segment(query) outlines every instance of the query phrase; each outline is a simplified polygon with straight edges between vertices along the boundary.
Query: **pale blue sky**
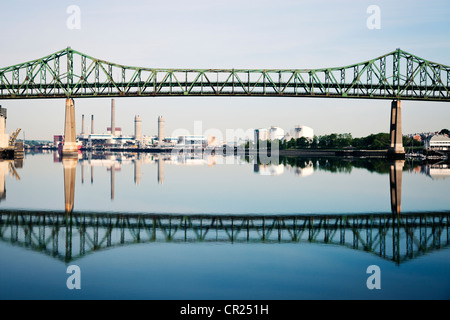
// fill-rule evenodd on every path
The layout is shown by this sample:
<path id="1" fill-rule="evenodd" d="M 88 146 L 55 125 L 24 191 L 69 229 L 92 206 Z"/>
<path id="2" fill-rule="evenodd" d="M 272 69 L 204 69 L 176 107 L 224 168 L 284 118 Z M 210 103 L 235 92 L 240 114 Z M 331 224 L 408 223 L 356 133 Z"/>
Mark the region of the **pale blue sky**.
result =
<path id="1" fill-rule="evenodd" d="M 425 1 L 380 1 L 374 0 L 336 1 L 332 0 L 298 1 L 235 0 L 221 1 L 85 1 L 79 0 L 19 1 L 0 1 L 0 27 L 3 31 L 0 43 L 0 68 L 45 56 L 68 46 L 94 57 L 126 65 L 161 68 L 309 68 L 342 66 L 371 59 L 399 48 L 429 60 L 450 66 L 450 4 L 449 0 Z M 225 129 L 246 129 L 276 125 L 288 130 L 297 125 L 311 126 L 318 135 L 335 132 L 340 133 L 350 132 L 355 136 L 364 136 L 372 133 L 387 132 L 389 128 L 390 101 L 290 98 L 176 98 L 162 97 L 158 98 L 116 98 L 116 125 L 122 127 L 125 134 L 133 134 L 133 119 L 136 114 L 141 115 L 143 134 L 156 135 L 158 114 L 165 117 L 167 134 L 181 128 L 193 131 L 194 121 L 203 121 L 203 130 L 218 129 L 225 135 Z M 8 109 L 7 131 L 11 132 L 20 126 L 28 139 L 52 139 L 53 135 L 63 133 L 65 100 L 1 100 L 0 104 Z M 403 133 L 439 130 L 450 127 L 450 103 L 411 102 L 403 101 Z M 105 132 L 110 120 L 110 99 L 76 99 L 77 133 L 81 128 L 81 113 L 86 116 L 86 130 L 90 130 L 90 115 L 94 113 L 96 132 Z M 379 5 L 381 12 L 381 30 L 371 30 L 366 27 L 368 5 Z M 65 11 L 71 5 L 78 5 L 81 11 L 81 28 L 76 30 L 67 29 L 66 22 L 70 15 Z"/>

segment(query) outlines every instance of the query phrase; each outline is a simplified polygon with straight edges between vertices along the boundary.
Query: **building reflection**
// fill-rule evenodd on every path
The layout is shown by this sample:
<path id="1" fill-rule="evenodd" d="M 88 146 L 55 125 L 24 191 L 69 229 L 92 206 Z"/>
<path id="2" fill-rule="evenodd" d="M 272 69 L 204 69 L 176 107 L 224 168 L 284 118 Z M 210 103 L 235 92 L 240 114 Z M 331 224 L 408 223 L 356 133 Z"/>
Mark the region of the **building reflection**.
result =
<path id="1" fill-rule="evenodd" d="M 158 184 L 163 184 L 165 177 L 165 164 L 187 166 L 207 165 L 211 167 L 219 163 L 218 160 L 219 156 L 212 156 L 204 157 L 200 154 L 179 154 L 173 155 L 169 153 L 102 153 L 98 154 L 86 153 L 79 158 L 79 164 L 81 168 L 81 183 L 84 184 L 84 175 L 86 167 L 90 167 L 90 173 L 91 185 L 94 181 L 94 168 L 99 167 L 105 167 L 110 174 L 111 186 L 111 199 L 114 199 L 114 193 L 115 173 L 121 171 L 122 166 L 127 165 L 134 165 L 134 181 L 136 185 L 140 185 L 142 181 L 142 167 L 145 165 L 155 165 L 157 170 L 157 180 Z"/>
<path id="2" fill-rule="evenodd" d="M 306 177 L 312 175 L 314 172 L 314 165 L 312 159 L 305 159 L 298 161 L 293 165 L 288 163 L 280 164 L 262 164 L 257 162 L 256 157 L 253 160 L 253 164 L 254 172 L 261 175 L 276 176 L 284 174 L 286 172 L 290 172 L 299 177 Z"/>
<path id="3" fill-rule="evenodd" d="M 142 165 L 153 164 L 157 167 L 157 180 L 158 184 L 163 184 L 165 177 L 165 164 L 189 166 L 198 165 L 206 165 L 210 167 L 218 163 L 216 155 L 205 158 L 197 154 L 179 154 L 175 155 L 160 153 L 156 154 L 138 153 L 98 153 L 100 154 L 88 153 L 80 154 L 76 157 L 69 158 L 59 156 L 55 151 L 54 158 L 54 162 L 61 162 L 63 167 L 64 178 L 65 210 L 67 214 L 74 210 L 76 166 L 79 164 L 81 169 L 81 184 L 84 184 L 84 174 L 90 166 L 90 183 L 94 184 L 94 168 L 103 167 L 110 173 L 110 197 L 113 201 L 115 197 L 115 178 L 116 172 L 120 172 L 123 165 L 134 165 L 134 181 L 136 185 L 140 185 L 142 177 Z"/>
<path id="4" fill-rule="evenodd" d="M 450 178 L 450 164 L 446 162 L 438 162 L 436 163 L 419 166 L 420 170 L 420 172 L 426 175 L 432 179 L 435 180 L 443 180 L 449 178 Z"/>

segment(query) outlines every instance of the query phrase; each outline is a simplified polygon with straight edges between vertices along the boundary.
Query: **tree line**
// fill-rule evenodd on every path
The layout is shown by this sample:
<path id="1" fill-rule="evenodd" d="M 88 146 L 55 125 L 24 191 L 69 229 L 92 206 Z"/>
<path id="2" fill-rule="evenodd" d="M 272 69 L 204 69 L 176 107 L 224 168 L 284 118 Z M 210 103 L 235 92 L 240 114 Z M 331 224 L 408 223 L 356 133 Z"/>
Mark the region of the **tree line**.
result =
<path id="1" fill-rule="evenodd" d="M 333 133 L 328 135 L 314 136 L 312 140 L 304 137 L 288 140 L 277 141 L 280 150 L 299 149 L 346 149 L 350 148 L 372 150 L 381 150 L 388 149 L 390 145 L 390 135 L 387 133 L 383 133 L 371 134 L 365 137 L 353 138 L 351 133 L 337 134 L 339 133 Z M 423 143 L 406 136 L 403 136 L 403 145 L 406 147 L 417 147 L 415 148 L 423 147 Z M 256 147 L 261 148 L 267 147 L 269 150 L 275 141 L 259 141 Z M 250 147 L 250 143 L 247 143 L 246 148 Z"/>

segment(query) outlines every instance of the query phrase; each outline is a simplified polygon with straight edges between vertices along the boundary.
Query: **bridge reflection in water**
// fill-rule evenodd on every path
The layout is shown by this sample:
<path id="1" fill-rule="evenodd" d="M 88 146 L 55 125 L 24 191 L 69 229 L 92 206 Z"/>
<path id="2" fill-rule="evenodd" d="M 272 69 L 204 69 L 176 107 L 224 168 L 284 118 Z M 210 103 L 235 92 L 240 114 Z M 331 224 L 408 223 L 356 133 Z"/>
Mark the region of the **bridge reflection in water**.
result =
<path id="1" fill-rule="evenodd" d="M 318 215 L 261 216 L 217 215 L 166 215 L 132 214 L 82 213 L 72 214 L 75 184 L 75 174 L 77 159 L 63 159 L 65 188 L 66 214 L 54 212 L 1 212 L 1 238 L 42 252 L 66 262 L 75 260 L 87 254 L 108 248 L 146 242 L 182 242 L 187 243 L 200 242 L 259 243 L 321 243 L 338 245 L 369 252 L 398 264 L 432 251 L 447 247 L 449 243 L 448 224 L 449 213 L 425 213 L 401 215 L 401 194 L 404 160 L 397 160 L 389 163 L 390 196 L 392 212 L 388 214 Z M 113 180 L 111 180 L 111 195 L 113 199 Z M 157 161 L 160 170 L 161 158 Z"/>
<path id="2" fill-rule="evenodd" d="M 449 212 L 428 212 L 409 214 L 401 213 L 401 200 L 402 174 L 405 161 L 400 160 L 389 163 L 389 176 L 392 213 L 311 215 L 217 215 L 129 214 L 82 212 L 73 213 L 74 205 L 76 168 L 78 159 L 64 157 L 62 163 L 64 176 L 65 212 L 12 210 L 0 210 L 0 239 L 6 242 L 40 252 L 67 263 L 79 259 L 88 254 L 111 248 L 140 243 L 158 243 L 165 242 L 188 243 L 222 242 L 229 243 L 258 243 L 262 244 L 281 243 L 317 243 L 337 245 L 374 254 L 383 259 L 399 264 L 428 253 L 449 247 Z M 158 169 L 162 164 L 162 160 L 158 158 Z M 114 181 L 112 181 L 112 199 Z"/>
<path id="3" fill-rule="evenodd" d="M 392 214 L 292 215 L 251 216 L 243 215 L 167 215 L 154 214 L 72 213 L 37 211 L 15 211 L 1 210 L 0 215 L 0 238 L 6 242 L 34 250 L 68 263 L 89 254 L 111 248 L 141 243 L 159 243 L 164 242 L 187 243 L 206 243 L 211 242 L 249 244 L 298 243 L 316 243 L 337 245 L 371 253 L 381 258 L 399 264 L 437 250 L 447 248 L 449 244 L 449 212 L 432 212 L 396 215 Z"/>

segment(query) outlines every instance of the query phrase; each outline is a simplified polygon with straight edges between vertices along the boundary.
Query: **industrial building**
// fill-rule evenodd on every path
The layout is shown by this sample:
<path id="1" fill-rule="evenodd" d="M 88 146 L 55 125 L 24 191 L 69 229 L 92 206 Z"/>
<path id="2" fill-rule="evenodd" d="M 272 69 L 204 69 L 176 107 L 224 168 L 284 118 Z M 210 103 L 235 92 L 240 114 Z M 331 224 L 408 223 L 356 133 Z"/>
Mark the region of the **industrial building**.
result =
<path id="1" fill-rule="evenodd" d="M 16 141 L 17 136 L 21 130 L 20 128 L 14 131 L 10 135 L 6 133 L 6 129 L 7 109 L 0 106 L 0 158 L 23 158 L 24 149 L 24 145 L 23 141 Z"/>
<path id="2" fill-rule="evenodd" d="M 9 144 L 9 136 L 6 132 L 6 126 L 7 112 L 6 108 L 2 108 L 0 105 L 0 148 L 7 148 Z"/>
<path id="3" fill-rule="evenodd" d="M 81 131 L 77 138 L 77 144 L 79 149 L 112 149 L 116 148 L 123 149 L 145 149 L 160 148 L 183 147 L 187 146 L 192 147 L 206 147 L 208 144 L 208 140 L 205 136 L 191 135 L 177 136 L 175 137 L 165 136 L 165 120 L 162 116 L 158 116 L 157 125 L 157 135 L 151 136 L 145 136 L 142 132 L 142 119 L 140 115 L 135 115 L 134 120 L 134 135 L 125 135 L 120 127 L 116 126 L 115 109 L 115 100 L 111 98 L 111 124 L 106 129 L 106 133 L 99 133 L 94 131 L 94 115 L 91 115 L 91 129 L 89 134 L 85 128 L 85 114 L 82 115 L 81 127 Z M 54 135 L 54 148 L 62 147 L 64 140 L 64 136 L 58 135 Z"/>
<path id="4" fill-rule="evenodd" d="M 208 144 L 208 140 L 205 136 L 201 135 L 182 135 L 184 136 L 179 136 L 178 139 L 177 146 L 202 147 L 206 147 Z"/>
<path id="5" fill-rule="evenodd" d="M 82 124 L 81 133 L 77 138 L 78 143 L 82 148 L 87 149 L 103 147 L 116 148 L 133 147 L 137 148 L 152 144 L 154 137 L 144 137 L 142 134 L 142 120 L 140 116 L 136 114 L 134 121 L 134 127 L 135 131 L 133 136 L 128 135 L 124 135 L 121 128 L 116 126 L 115 117 L 115 100 L 111 98 L 111 125 L 106 128 L 106 133 L 95 133 L 94 126 L 94 116 L 91 114 L 91 133 L 87 135 L 85 128 L 84 115 L 82 115 Z"/>

